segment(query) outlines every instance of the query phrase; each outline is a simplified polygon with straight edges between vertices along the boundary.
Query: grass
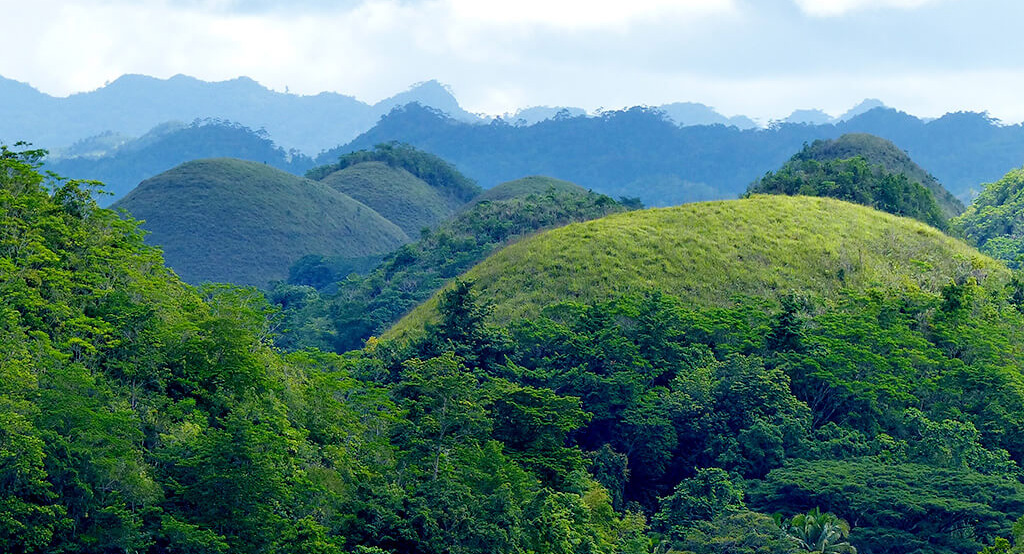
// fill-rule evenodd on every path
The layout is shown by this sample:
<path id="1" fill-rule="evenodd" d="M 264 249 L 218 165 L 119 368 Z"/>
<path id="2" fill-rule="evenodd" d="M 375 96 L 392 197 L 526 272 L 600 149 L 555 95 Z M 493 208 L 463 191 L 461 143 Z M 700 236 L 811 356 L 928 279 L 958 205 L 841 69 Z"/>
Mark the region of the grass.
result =
<path id="1" fill-rule="evenodd" d="M 440 191 L 403 169 L 392 167 L 382 162 L 371 161 L 359 163 L 327 175 L 321 182 L 342 193 L 346 194 L 372 208 L 399 227 L 410 237 L 416 237 L 424 227 L 433 227 L 453 214 L 463 202 L 442 195 Z"/>
<path id="2" fill-rule="evenodd" d="M 624 213 L 556 229 L 522 241 L 501 250 L 464 274 L 494 307 L 492 318 L 498 323 L 536 315 L 545 305 L 568 300 L 595 302 L 615 295 L 658 289 L 687 299 L 699 305 L 726 305 L 735 294 L 772 298 L 791 292 L 829 297 L 844 288 L 917 287 L 935 292 L 952 279 L 973 274 L 997 284 L 1010 276 L 1005 266 L 925 224 L 834 199 L 823 198 L 757 195 L 746 199 L 689 204 L 677 207 Z M 437 294 L 395 325 L 389 333 L 393 337 L 414 332 L 436 318 Z"/>
<path id="3" fill-rule="evenodd" d="M 388 252 L 409 241 L 408 236 L 398 227 L 367 206 L 321 183 L 295 176 L 260 163 L 221 158 L 189 162 L 140 183 L 138 187 L 113 206 L 144 222 L 141 226 L 150 233 L 145 240 L 162 248 L 168 265 L 186 281 L 196 283 L 209 281 L 264 286 L 271 281 L 285 279 L 292 263 L 307 254 L 355 257 Z"/>

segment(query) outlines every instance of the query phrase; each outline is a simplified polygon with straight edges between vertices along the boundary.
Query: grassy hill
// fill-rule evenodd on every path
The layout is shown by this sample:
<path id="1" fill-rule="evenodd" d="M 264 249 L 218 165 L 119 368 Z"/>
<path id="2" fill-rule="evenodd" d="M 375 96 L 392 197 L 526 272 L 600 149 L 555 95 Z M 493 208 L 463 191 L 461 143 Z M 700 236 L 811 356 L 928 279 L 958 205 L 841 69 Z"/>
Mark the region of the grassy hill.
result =
<path id="1" fill-rule="evenodd" d="M 107 206 L 126 195 L 141 181 L 191 160 L 228 157 L 264 163 L 299 176 L 314 164 L 307 156 L 287 152 L 272 141 L 265 133 L 237 124 L 221 121 L 197 121 L 189 125 L 168 123 L 158 126 L 142 136 L 119 144 L 100 155 L 90 155 L 89 151 L 103 144 L 103 137 L 95 137 L 71 148 L 61 157 L 50 157 L 46 163 L 46 168 L 66 177 L 98 180 L 105 183 L 105 191 L 112 194 L 96 198 L 101 205 Z M 84 150 L 81 155 L 69 156 L 77 151 Z M 117 140 L 114 136 L 106 140 Z"/>
<path id="2" fill-rule="evenodd" d="M 333 173 L 364 162 L 381 162 L 391 167 L 403 169 L 422 180 L 452 202 L 461 204 L 470 200 L 482 191 L 476 182 L 462 174 L 455 166 L 440 157 L 407 144 L 395 141 L 377 144 L 373 148 L 349 152 L 338 157 L 337 161 L 312 168 L 305 175 L 310 178 L 320 180 Z"/>
<path id="3" fill-rule="evenodd" d="M 609 197 L 590 192 L 569 183 L 564 183 L 560 192 L 544 187 L 542 194 L 531 193 L 472 205 L 430 232 L 420 235 L 418 241 L 404 246 L 386 257 L 378 267 L 364 276 L 348 276 L 355 267 L 353 260 L 303 259 L 293 267 L 289 285 L 273 290 L 270 297 L 284 307 L 289 331 L 284 334 L 281 345 L 288 348 L 311 346 L 342 351 L 361 347 L 368 336 L 380 334 L 413 308 L 427 300 L 450 279 L 461 274 L 503 246 L 542 230 L 597 218 L 627 209 Z M 309 291 L 308 286 L 323 285 L 323 275 L 334 276 L 328 286 L 315 293 Z M 533 178 L 526 183 L 542 183 L 544 178 Z"/>
<path id="4" fill-rule="evenodd" d="M 1004 261 L 1011 267 L 1019 268 L 1024 257 L 1024 169 L 1015 169 L 998 181 L 987 185 L 982 192 L 960 217 L 953 220 L 953 227 L 969 241 L 987 254 Z"/>
<path id="5" fill-rule="evenodd" d="M 453 214 L 462 202 L 443 195 L 436 189 L 404 169 L 390 166 L 383 162 L 370 161 L 356 164 L 330 174 L 321 180 L 324 184 L 367 205 L 398 226 L 411 237 L 418 236 L 423 227 L 432 227 Z"/>
<path id="6" fill-rule="evenodd" d="M 701 305 L 723 305 L 734 295 L 773 297 L 793 291 L 817 295 L 831 295 L 843 288 L 918 286 L 930 292 L 972 272 L 998 281 L 1008 279 L 1009 271 L 998 262 L 925 224 L 830 198 L 759 195 L 740 200 L 690 204 L 677 207 L 625 213 L 549 231 L 503 249 L 464 274 L 494 307 L 493 319 L 500 322 L 535 315 L 541 307 L 563 300 L 594 302 L 615 295 L 659 289 Z M 436 297 L 399 322 L 390 333 L 401 334 L 419 328 L 436 315 Z"/>
<path id="7" fill-rule="evenodd" d="M 150 233 L 146 240 L 163 248 L 166 262 L 185 280 L 194 283 L 210 281 L 262 286 L 273 280 L 286 279 L 291 264 L 306 254 L 363 256 L 390 251 L 409 240 L 401 229 L 370 208 L 323 184 L 289 174 L 263 164 L 232 159 L 208 159 L 189 162 L 140 183 L 136 189 L 113 206 L 144 222 L 141 226 Z"/>
<path id="8" fill-rule="evenodd" d="M 910 156 L 892 142 L 877 136 L 865 133 L 849 133 L 832 140 L 817 140 L 800 154 L 801 159 L 812 159 L 818 161 L 839 160 L 860 156 L 872 165 L 880 165 L 890 172 L 905 174 L 911 182 L 919 183 L 931 192 L 946 219 L 954 218 L 965 210 L 964 204 L 951 193 L 933 176 L 912 160 Z"/>
<path id="9" fill-rule="evenodd" d="M 471 204 L 487 201 L 498 201 L 527 196 L 531 194 L 544 194 L 548 193 L 565 194 L 587 194 L 587 189 L 571 182 L 544 176 L 529 176 L 503 183 L 486 190 L 471 201 Z"/>

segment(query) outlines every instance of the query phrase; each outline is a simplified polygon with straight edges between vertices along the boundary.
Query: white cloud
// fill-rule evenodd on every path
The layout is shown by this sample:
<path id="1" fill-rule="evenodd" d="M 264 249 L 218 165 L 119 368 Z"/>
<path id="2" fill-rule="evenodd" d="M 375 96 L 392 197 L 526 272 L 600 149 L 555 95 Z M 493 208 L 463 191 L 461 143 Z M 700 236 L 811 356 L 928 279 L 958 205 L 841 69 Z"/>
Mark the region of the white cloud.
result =
<path id="1" fill-rule="evenodd" d="M 1024 10 L 992 17 L 1001 0 L 975 0 L 991 7 L 985 12 L 972 3 L 937 0 L 943 9 L 885 13 L 885 29 L 876 32 L 876 18 L 828 18 L 807 26 L 788 2 L 799 2 L 807 14 L 826 17 L 857 9 L 922 7 L 928 0 L 781 0 L 785 6 L 762 0 L 355 0 L 339 3 L 322 0 L 300 0 L 316 10 L 258 10 L 271 0 L 35 0 L 31 3 L 0 0 L 5 22 L 0 45 L 0 75 L 27 82 L 53 95 L 93 89 L 127 72 L 166 77 L 181 73 L 207 80 L 226 80 L 245 74 L 274 89 L 309 94 L 333 90 L 372 102 L 391 95 L 415 82 L 435 79 L 449 84 L 470 111 L 509 113 L 528 105 L 573 105 L 591 109 L 686 101 L 704 102 L 730 114 L 741 113 L 764 119 L 784 117 L 795 108 L 819 108 L 839 114 L 864 97 L 875 97 L 916 114 L 935 115 L 954 109 L 991 110 L 994 115 L 1018 122 L 1024 116 L 1014 92 L 1024 89 L 1024 57 L 997 37 L 1009 36 Z M 977 29 L 972 35 L 952 32 L 963 29 Z M 936 42 L 934 36 L 957 37 Z"/>
<path id="2" fill-rule="evenodd" d="M 629 24 L 637 20 L 651 20 L 663 17 L 682 18 L 697 18 L 712 15 L 735 12 L 736 6 L 733 0 L 490 0 L 446 0 L 454 15 L 469 22 L 509 25 L 540 25 L 558 28 L 587 28 L 616 27 Z"/>
<path id="3" fill-rule="evenodd" d="M 806 13 L 813 16 L 824 17 L 840 16 L 852 11 L 868 9 L 888 8 L 909 9 L 919 8 L 927 4 L 935 3 L 942 0 L 795 0 L 798 6 Z"/>

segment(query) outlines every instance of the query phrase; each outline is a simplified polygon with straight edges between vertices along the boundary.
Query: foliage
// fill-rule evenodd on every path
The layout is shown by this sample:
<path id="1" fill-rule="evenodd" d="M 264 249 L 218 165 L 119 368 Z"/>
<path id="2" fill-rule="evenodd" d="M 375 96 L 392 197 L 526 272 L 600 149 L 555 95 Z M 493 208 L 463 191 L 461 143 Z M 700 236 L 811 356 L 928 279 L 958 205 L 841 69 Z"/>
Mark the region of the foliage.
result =
<path id="1" fill-rule="evenodd" d="M 985 185 L 981 193 L 962 215 L 953 221 L 954 228 L 968 240 L 984 252 L 1007 263 L 1011 268 L 1021 268 L 1021 261 L 1024 257 L 1024 226 L 1020 223 L 1024 211 L 1024 169 L 1015 169 L 996 182 Z"/>
<path id="2" fill-rule="evenodd" d="M 765 512 L 803 513 L 821 507 L 853 525 L 848 543 L 844 525 L 825 516 L 802 516 L 803 540 L 845 551 L 850 543 L 862 552 L 976 552 L 984 542 L 1006 533 L 1013 519 L 1023 514 L 1020 435 L 1024 320 L 1005 289 L 988 290 L 970 281 L 931 294 L 920 289 L 851 291 L 817 301 L 785 299 L 779 304 L 737 296 L 725 307 L 702 307 L 659 293 L 629 296 L 593 306 L 569 303 L 547 307 L 538 317 L 501 328 L 489 327 L 484 293 L 473 294 L 464 281 L 443 294 L 441 327 L 470 330 L 470 336 L 438 342 L 433 330 L 415 344 L 493 354 L 474 358 L 472 365 L 501 378 L 579 398 L 591 418 L 571 436 L 574 443 L 590 453 L 594 472 L 623 505 L 639 505 L 651 514 L 656 537 L 668 547 L 705 552 L 711 543 L 742 550 L 755 543 L 773 551 L 792 551 L 793 543 L 752 522 L 745 532 L 714 528 L 749 507 Z M 737 482 L 742 476 L 751 492 L 746 503 Z M 470 319 L 451 320 L 452 309 L 472 315 Z"/>
<path id="3" fill-rule="evenodd" d="M 485 187 L 527 175 L 539 173 L 579 183 L 611 197 L 638 196 L 648 206 L 669 206 L 687 202 L 735 198 L 753 181 L 786 162 L 803 144 L 853 133 L 869 133 L 893 141 L 942 182 L 959 199 L 973 198 L 979 183 L 993 181 L 1020 163 L 1024 126 L 1001 124 L 984 113 L 954 113 L 927 122 L 893 109 L 878 108 L 835 125 L 774 124 L 762 129 L 741 129 L 719 125 L 679 126 L 654 107 L 603 111 L 595 117 L 562 117 L 527 126 L 510 125 L 497 120 L 489 125 L 461 122 L 412 104 L 392 112 L 356 140 L 318 156 L 318 163 L 332 163 L 340 154 L 396 139 L 446 158 Z M 881 163 L 866 155 L 870 163 Z"/>
<path id="4" fill-rule="evenodd" d="M 224 286 L 188 287 L 163 266 L 159 251 L 145 244 L 135 222 L 98 208 L 80 182 L 46 179 L 37 172 L 41 152 L 4 149 L 0 153 L 0 454 L 0 550 L 13 553 L 74 552 L 336 553 L 345 552 L 645 552 L 644 518 L 615 512 L 606 491 L 583 471 L 583 455 L 566 444 L 566 434 L 585 419 L 575 399 L 476 374 L 451 354 L 400 360 L 399 380 L 384 385 L 354 378 L 365 363 L 379 363 L 311 351 L 282 355 L 270 346 L 272 309 L 256 290 Z"/>
<path id="5" fill-rule="evenodd" d="M 861 157 L 871 166 L 880 168 L 887 173 L 906 175 L 908 181 L 921 184 L 931 193 L 939 207 L 944 221 L 963 213 L 964 207 L 963 203 L 946 190 L 934 177 L 914 162 L 908 154 L 890 141 L 867 133 L 848 133 L 831 140 L 816 140 L 793 157 L 792 161 L 806 161 L 815 160 L 821 162 Z"/>
<path id="6" fill-rule="evenodd" d="M 800 511 L 820 506 L 851 522 L 854 527 L 849 540 L 864 552 L 977 552 L 984 542 L 1005 531 L 1024 510 L 1024 486 L 1019 481 L 1001 476 L 986 476 L 970 470 L 957 470 L 917 464 L 886 464 L 872 458 L 843 461 L 795 461 L 769 474 L 767 479 L 752 490 L 752 505 L 765 510 L 787 509 Z"/>
<path id="7" fill-rule="evenodd" d="M 861 156 L 844 159 L 819 161 L 808 158 L 802 151 L 775 173 L 770 172 L 749 187 L 747 194 L 774 194 L 820 196 L 835 198 L 872 207 L 887 212 L 916 219 L 940 229 L 947 228 L 946 220 L 930 191 L 920 184 L 909 180 L 906 174 L 890 172 L 880 165 L 872 166 Z"/>
<path id="8" fill-rule="evenodd" d="M 779 515 L 777 520 L 787 536 L 793 540 L 802 551 L 839 554 L 856 554 L 857 550 L 847 540 L 851 529 L 847 522 L 830 513 L 822 513 L 817 507 L 805 514 L 797 514 L 789 520 L 783 520 Z"/>
<path id="9" fill-rule="evenodd" d="M 493 282 L 457 279 L 436 295 L 436 316 L 403 341 L 369 338 L 363 349 L 340 356 L 311 349 L 285 354 L 273 346 L 276 309 L 257 289 L 180 283 L 133 222 L 96 206 L 84 184 L 38 174 L 39 152 L 3 149 L 0 154 L 0 544 L 3 552 L 485 553 L 824 552 L 974 554 L 984 548 L 1013 552 L 1024 520 L 1024 323 L 1020 283 L 998 264 L 921 224 L 829 199 L 766 198 L 615 216 L 520 242 L 494 256 L 515 279 L 531 279 L 548 294 L 516 317 Z M 607 281 L 567 295 L 516 249 L 550 239 L 561 266 L 573 269 L 589 256 L 606 279 L 622 279 L 632 290 Z M 478 235 L 507 239 L 522 231 L 495 207 L 530 206 L 527 198 L 477 204 Z M 664 255 L 690 249 L 710 260 L 683 266 L 639 255 L 643 245 Z M 570 207 L 619 209 L 611 200 L 575 195 Z M 843 247 L 857 249 L 849 267 L 819 268 Z M 563 212 L 543 202 L 518 221 L 534 222 Z M 319 292 L 308 287 L 287 291 L 288 308 Z M 416 258 L 399 252 L 384 265 L 396 269 Z M 768 250 L 757 250 L 751 228 L 764 235 Z M 601 235 L 623 232 L 622 243 Z M 713 243 L 700 235 L 722 231 Z"/>
<path id="10" fill-rule="evenodd" d="M 284 330 L 278 344 L 289 349 L 310 346 L 341 352 L 361 347 L 368 337 L 380 334 L 413 308 L 428 299 L 449 280 L 457 276 L 502 247 L 540 230 L 596 218 L 624 210 L 613 199 L 592 193 L 565 193 L 546 189 L 540 193 L 530 193 L 505 200 L 475 203 L 434 230 L 424 231 L 417 242 L 407 245 L 388 255 L 376 269 L 364 277 L 346 275 L 315 292 L 286 285 L 279 285 L 270 292 L 271 299 L 285 308 Z"/>

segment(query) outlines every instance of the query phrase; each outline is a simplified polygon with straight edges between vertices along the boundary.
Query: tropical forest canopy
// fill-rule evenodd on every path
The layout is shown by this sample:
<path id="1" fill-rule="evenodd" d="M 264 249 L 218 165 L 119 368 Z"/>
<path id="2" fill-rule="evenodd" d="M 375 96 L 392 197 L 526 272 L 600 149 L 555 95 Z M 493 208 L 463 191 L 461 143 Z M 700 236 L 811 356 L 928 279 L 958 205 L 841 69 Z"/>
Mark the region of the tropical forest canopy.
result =
<path id="1" fill-rule="evenodd" d="M 1019 268 L 1024 257 L 1024 169 L 1015 169 L 996 182 L 987 185 L 972 205 L 958 218 L 953 222 L 956 230 L 986 253 L 1007 263 L 1010 267 Z"/>
<path id="2" fill-rule="evenodd" d="M 20 146 L 0 148 L 0 553 L 479 553 L 1020 554 L 1024 543 L 1024 277 L 939 229 L 959 234 L 999 259 L 1018 262 L 1019 170 L 986 187 L 973 205 L 946 227 L 952 202 L 906 155 L 868 136 L 812 144 L 754 187 L 750 198 L 641 211 L 638 198 L 615 199 L 560 180 L 537 176 L 505 183 L 484 193 L 449 163 L 405 144 L 384 143 L 298 177 L 260 163 L 226 159 L 191 161 L 146 182 L 118 204 L 146 224 L 98 206 L 92 183 L 42 173 L 44 152 Z M 274 276 L 228 285 L 191 277 L 179 261 L 235 239 L 214 233 L 273 237 L 270 246 L 236 240 L 236 269 L 274 260 Z M 208 232 L 182 247 L 158 240 L 161 217 L 167 230 Z M 338 236 L 364 250 L 329 250 L 320 230 L 331 220 Z"/>

